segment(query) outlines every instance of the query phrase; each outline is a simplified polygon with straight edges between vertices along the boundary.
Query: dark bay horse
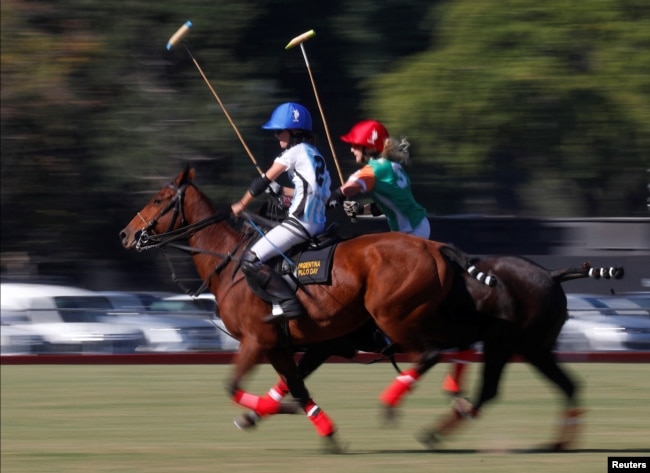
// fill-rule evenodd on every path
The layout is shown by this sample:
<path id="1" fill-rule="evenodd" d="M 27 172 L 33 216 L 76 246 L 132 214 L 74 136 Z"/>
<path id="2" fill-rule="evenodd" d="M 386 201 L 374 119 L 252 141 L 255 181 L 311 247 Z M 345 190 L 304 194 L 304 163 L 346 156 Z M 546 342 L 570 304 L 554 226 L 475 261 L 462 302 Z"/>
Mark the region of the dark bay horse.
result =
<path id="1" fill-rule="evenodd" d="M 433 446 L 440 438 L 453 432 L 464 420 L 478 416 L 483 405 L 497 396 L 499 384 L 506 363 L 516 354 L 520 355 L 558 388 L 564 396 L 566 407 L 556 440 L 550 447 L 555 450 L 566 450 L 575 442 L 581 416 L 584 411 L 580 406 L 575 382 L 557 362 L 553 351 L 559 334 L 568 316 L 566 295 L 561 284 L 570 280 L 589 277 L 593 278 L 620 279 L 624 274 L 623 267 L 593 268 L 587 262 L 577 269 L 572 267 L 550 271 L 534 262 L 520 256 L 502 256 L 479 259 L 472 259 L 457 250 L 454 259 L 457 265 L 471 268 L 467 274 L 478 271 L 495 275 L 500 283 L 489 292 L 460 272 L 477 311 L 497 317 L 486 317 L 481 336 L 483 343 L 483 370 L 477 398 L 473 404 L 457 405 L 455 411 L 426 430 L 418 438 L 424 445 Z"/>
<path id="2" fill-rule="evenodd" d="M 415 366 L 396 378 L 382 396 L 384 403 L 394 406 L 416 380 L 438 361 L 441 348 L 456 346 L 441 334 L 450 332 L 439 328 L 446 326 L 449 318 L 440 309 L 448 303 L 456 277 L 454 269 L 442 252 L 443 244 L 399 233 L 369 234 L 339 243 L 334 254 L 330 283 L 299 288 L 298 296 L 310 316 L 291 321 L 284 327 L 263 322 L 264 316 L 269 313 L 269 305 L 250 290 L 240 270 L 239 257 L 256 234 L 251 227 L 232 220 L 230 209 L 218 210 L 194 183 L 194 170 L 186 166 L 172 182 L 157 193 L 119 234 L 124 248 L 141 250 L 169 244 L 182 238 L 187 239 L 194 263 L 199 275 L 216 298 L 222 319 L 230 333 L 241 342 L 227 389 L 233 400 L 244 407 L 260 409 L 261 398 L 243 390 L 242 381 L 251 369 L 265 358 L 285 381 L 293 397 L 297 400 L 320 435 L 330 440 L 330 444 L 337 448 L 334 438 L 335 428 L 333 422 L 312 400 L 295 363 L 292 346 L 303 346 L 337 338 L 354 331 L 372 318 L 378 327 L 406 353 L 411 353 Z M 473 340 L 474 334 L 456 334 L 456 338 Z"/>
<path id="3" fill-rule="evenodd" d="M 521 355 L 565 395 L 566 409 L 557 440 L 551 445 L 554 450 L 569 448 L 575 440 L 576 429 L 582 413 L 577 396 L 577 385 L 556 362 L 553 350 L 558 335 L 567 317 L 567 302 L 562 283 L 579 278 L 623 278 L 624 271 L 622 267 L 595 268 L 586 263 L 579 267 L 571 267 L 550 271 L 528 259 L 516 256 L 501 256 L 479 259 L 470 257 L 457 249 L 447 247 L 442 250 L 461 269 L 454 274 L 463 280 L 454 285 L 446 304 L 451 304 L 458 317 L 469 325 L 477 326 L 477 340 L 483 341 L 484 363 L 479 391 L 473 405 L 460 399 L 451 413 L 419 435 L 419 440 L 427 446 L 433 446 L 441 438 L 449 434 L 466 419 L 478 416 L 483 405 L 496 397 L 504 367 L 514 354 Z M 363 331 L 344 338 L 307 347 L 299 363 L 299 368 L 304 378 L 317 369 L 331 355 L 352 357 L 357 350 L 374 351 L 373 347 L 385 349 L 387 344 L 377 338 L 372 326 L 367 326 Z M 250 410 L 235 421 L 240 428 L 253 427 L 264 414 Z M 493 288 L 477 283 L 472 274 L 478 273 L 495 275 L 499 283 Z M 275 394 L 275 401 L 280 402 L 281 396 L 288 392 L 281 379 L 269 392 Z M 392 346 L 392 351 L 399 351 L 399 347 Z"/>

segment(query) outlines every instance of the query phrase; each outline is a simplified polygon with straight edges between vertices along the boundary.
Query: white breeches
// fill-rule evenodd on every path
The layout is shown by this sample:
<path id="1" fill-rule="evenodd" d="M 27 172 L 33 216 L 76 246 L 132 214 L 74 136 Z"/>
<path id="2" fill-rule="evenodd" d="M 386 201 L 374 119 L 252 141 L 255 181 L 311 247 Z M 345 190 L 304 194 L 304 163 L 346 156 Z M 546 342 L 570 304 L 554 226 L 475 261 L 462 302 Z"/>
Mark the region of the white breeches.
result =
<path id="1" fill-rule="evenodd" d="M 406 233 L 427 239 L 431 238 L 430 237 L 430 224 L 428 219 L 424 218 L 412 231 Z"/>
<path id="2" fill-rule="evenodd" d="M 261 262 L 265 262 L 275 256 L 285 252 L 294 246 L 298 244 L 306 241 L 312 236 L 323 231 L 322 225 L 316 224 L 302 224 L 302 230 L 297 228 L 292 224 L 299 223 L 294 219 L 292 223 L 284 222 L 276 226 L 270 230 L 257 242 L 251 247 L 251 251 L 256 255 Z"/>

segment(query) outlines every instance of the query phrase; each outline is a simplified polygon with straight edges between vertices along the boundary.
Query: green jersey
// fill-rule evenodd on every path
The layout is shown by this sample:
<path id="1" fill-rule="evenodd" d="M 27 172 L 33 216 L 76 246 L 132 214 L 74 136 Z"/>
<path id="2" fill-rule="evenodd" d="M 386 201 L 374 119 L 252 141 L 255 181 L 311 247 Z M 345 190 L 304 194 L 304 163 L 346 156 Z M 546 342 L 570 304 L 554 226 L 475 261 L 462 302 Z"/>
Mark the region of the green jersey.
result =
<path id="1" fill-rule="evenodd" d="M 364 192 L 368 192 L 387 218 L 391 231 L 410 232 L 428 216 L 425 209 L 415 201 L 411 189 L 409 178 L 400 164 L 384 158 L 371 158 L 367 165 L 356 172 L 349 178 L 361 186 Z"/>

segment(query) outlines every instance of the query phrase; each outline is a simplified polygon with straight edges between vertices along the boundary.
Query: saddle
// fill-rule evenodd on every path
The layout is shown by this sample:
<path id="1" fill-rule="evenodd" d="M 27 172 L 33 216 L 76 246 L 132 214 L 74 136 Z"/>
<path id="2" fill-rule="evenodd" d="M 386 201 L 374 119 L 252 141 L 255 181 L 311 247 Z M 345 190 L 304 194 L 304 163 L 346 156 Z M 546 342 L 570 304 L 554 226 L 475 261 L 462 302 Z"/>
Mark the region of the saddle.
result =
<path id="1" fill-rule="evenodd" d="M 277 272 L 281 275 L 296 289 L 298 285 L 317 284 L 329 284 L 334 251 L 341 238 L 336 232 L 338 225 L 334 222 L 322 233 L 317 235 L 308 241 L 291 249 L 286 256 L 290 259 L 291 263 L 281 256 L 275 258 L 269 263 L 274 265 Z"/>
<path id="2" fill-rule="evenodd" d="M 313 237 L 309 240 L 291 249 L 283 255 L 276 256 L 266 263 L 273 268 L 277 274 L 281 275 L 295 292 L 299 285 L 318 284 L 329 284 L 334 251 L 337 245 L 342 239 L 337 233 L 338 224 L 332 223 L 321 233 Z M 250 242 L 249 247 L 262 237 L 261 235 Z"/>

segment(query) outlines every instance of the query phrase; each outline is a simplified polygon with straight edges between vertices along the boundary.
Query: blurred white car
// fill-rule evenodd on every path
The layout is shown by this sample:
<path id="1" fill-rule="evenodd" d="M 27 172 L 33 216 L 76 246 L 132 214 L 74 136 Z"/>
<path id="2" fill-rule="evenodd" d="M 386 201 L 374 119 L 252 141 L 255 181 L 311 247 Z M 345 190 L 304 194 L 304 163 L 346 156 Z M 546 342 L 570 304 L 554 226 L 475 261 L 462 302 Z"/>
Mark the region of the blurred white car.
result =
<path id="1" fill-rule="evenodd" d="M 625 296 L 612 296 L 581 294 L 567 294 L 569 317 L 561 332 L 556 345 L 556 351 L 610 351 L 633 350 L 650 350 L 650 309 Z"/>
<path id="2" fill-rule="evenodd" d="M 101 318 L 112 308 L 107 298 L 85 289 L 67 286 L 23 283 L 2 283 L 0 291 L 0 313 L 3 330 L 8 326 L 27 332 L 42 338 L 43 342 L 42 347 L 37 347 L 39 353 L 133 353 L 146 342 L 142 331 L 130 325 L 106 322 Z"/>
<path id="3" fill-rule="evenodd" d="M 222 351 L 238 351 L 240 342 L 231 336 L 218 314 L 218 309 L 214 295 L 210 293 L 202 293 L 195 297 L 186 294 L 182 294 L 166 297 L 155 302 L 150 306 L 150 310 L 157 312 L 167 312 L 192 318 L 207 318 L 217 328 L 220 338 Z"/>
<path id="4" fill-rule="evenodd" d="M 170 311 L 157 310 L 154 306 L 163 298 L 148 294 L 144 299 L 141 293 L 135 293 L 120 291 L 100 291 L 99 293 L 108 298 L 114 310 L 109 311 L 105 320 L 113 320 L 121 324 L 128 324 L 138 328 L 143 332 L 147 340 L 146 346 L 140 348 L 139 351 L 160 352 L 217 351 L 222 350 L 221 333 L 213 323 L 209 314 L 203 313 L 201 317 L 190 317 Z"/>
<path id="5" fill-rule="evenodd" d="M 42 336 L 37 334 L 28 327 L 8 325 L 3 325 L 0 328 L 0 351 L 1 355 L 20 355 L 41 353 L 46 350 L 45 341 Z"/>

